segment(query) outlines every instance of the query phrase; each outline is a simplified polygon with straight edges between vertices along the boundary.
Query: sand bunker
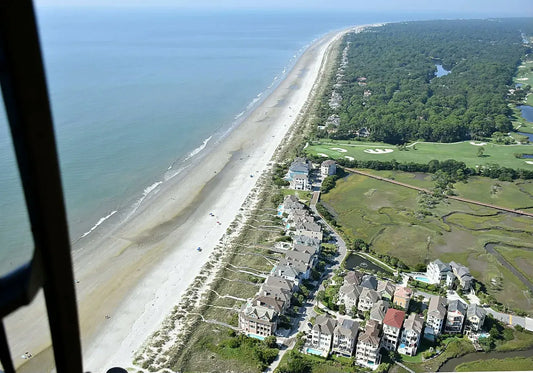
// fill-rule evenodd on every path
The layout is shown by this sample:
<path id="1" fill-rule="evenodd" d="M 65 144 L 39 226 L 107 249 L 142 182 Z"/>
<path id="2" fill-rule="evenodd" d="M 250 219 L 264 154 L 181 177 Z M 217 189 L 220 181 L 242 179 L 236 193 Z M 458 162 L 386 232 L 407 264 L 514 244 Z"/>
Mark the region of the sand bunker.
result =
<path id="1" fill-rule="evenodd" d="M 345 156 L 345 158 L 351 161 L 355 160 L 354 159 L 354 157 L 349 156 Z"/>
<path id="2" fill-rule="evenodd" d="M 393 151 L 393 149 L 365 149 L 364 151 L 365 153 L 376 154 L 381 154 L 392 153 Z"/>
<path id="3" fill-rule="evenodd" d="M 533 166 L 533 161 L 525 161 L 525 163 L 530 164 L 532 164 Z"/>
<path id="4" fill-rule="evenodd" d="M 319 156 L 324 157 L 330 157 L 326 154 L 322 153 L 318 153 Z"/>
<path id="5" fill-rule="evenodd" d="M 475 143 L 477 142 L 471 141 L 470 144 L 476 146 L 483 146 L 488 144 L 485 142 Z"/>
<path id="6" fill-rule="evenodd" d="M 347 150 L 342 148 L 331 148 L 329 149 L 344 153 L 348 151 Z"/>

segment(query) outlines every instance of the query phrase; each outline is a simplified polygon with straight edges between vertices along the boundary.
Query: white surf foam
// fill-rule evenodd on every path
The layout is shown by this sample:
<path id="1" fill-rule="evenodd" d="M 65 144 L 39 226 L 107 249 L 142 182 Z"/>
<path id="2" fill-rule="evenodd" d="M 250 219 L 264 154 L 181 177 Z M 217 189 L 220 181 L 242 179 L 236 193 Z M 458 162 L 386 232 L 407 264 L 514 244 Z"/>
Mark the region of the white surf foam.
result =
<path id="1" fill-rule="evenodd" d="M 84 238 L 85 237 L 92 232 L 100 225 L 106 220 L 116 213 L 117 211 L 118 210 L 114 210 L 106 216 L 99 219 L 97 223 L 88 231 L 83 234 L 80 238 Z"/>
<path id="2" fill-rule="evenodd" d="M 191 158 L 202 151 L 207 145 L 208 143 L 212 138 L 212 136 L 209 137 L 203 141 L 202 145 L 196 148 L 188 154 L 188 156 L 183 160 L 185 161 L 189 160 Z"/>

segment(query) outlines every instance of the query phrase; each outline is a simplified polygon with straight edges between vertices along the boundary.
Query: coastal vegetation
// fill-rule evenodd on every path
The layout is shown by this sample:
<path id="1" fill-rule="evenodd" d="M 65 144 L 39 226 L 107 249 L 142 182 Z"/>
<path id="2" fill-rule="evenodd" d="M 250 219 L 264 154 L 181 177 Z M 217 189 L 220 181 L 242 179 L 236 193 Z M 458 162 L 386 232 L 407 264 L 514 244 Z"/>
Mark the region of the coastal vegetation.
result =
<path id="1" fill-rule="evenodd" d="M 343 45 L 347 50 L 347 62 L 336 85 L 331 85 L 331 91 L 342 98 L 330 106 L 328 94 L 323 97 L 317 124 L 325 124 L 332 115 L 339 116 L 338 126 L 331 125 L 317 132 L 317 136 L 335 139 L 352 139 L 361 128 L 369 129 L 369 140 L 394 144 L 402 144 L 420 139 L 435 142 L 449 142 L 490 137 L 495 132 L 508 133 L 513 127 L 509 117 L 511 113 L 506 101 L 510 84 L 523 57 L 531 48 L 523 45 L 519 30 L 527 34 L 532 34 L 531 20 L 523 19 L 503 20 L 461 20 L 394 23 L 360 33 L 347 35 Z M 436 77 L 437 64 L 450 73 Z"/>
<path id="2" fill-rule="evenodd" d="M 533 232 L 531 228 L 531 218 L 505 213 L 489 208 L 452 200 L 440 200 L 429 209 L 424 205 L 423 194 L 411 189 L 361 175 L 351 175 L 337 181 L 336 187 L 322 197 L 322 202 L 337 223 L 337 228 L 343 235 L 351 247 L 357 247 L 358 240 L 365 241 L 365 249 L 399 267 L 400 263 L 413 270 L 423 270 L 427 262 L 436 258 L 446 261 L 456 260 L 469 267 L 474 277 L 484 284 L 487 297 L 494 306 L 533 312 L 530 304 L 532 295 L 526 285 L 493 255 L 484 248 L 488 242 L 499 242 L 495 250 L 501 251 L 509 263 L 519 271 L 530 274 L 533 263 L 530 257 Z M 467 183 L 455 182 L 453 189 L 456 195 L 474 193 L 469 183 L 478 191 L 480 199 L 512 208 L 531 208 L 528 188 L 532 186 L 530 181 L 501 182 L 481 177 L 472 177 Z M 430 188 L 434 182 L 429 174 L 386 171 L 364 170 L 405 183 Z"/>
<path id="3" fill-rule="evenodd" d="M 480 360 L 473 362 L 463 363 L 456 367 L 456 371 L 462 372 L 483 371 L 526 371 L 530 369 L 533 365 L 533 358 L 519 357 L 513 357 L 515 358 L 495 359 Z"/>

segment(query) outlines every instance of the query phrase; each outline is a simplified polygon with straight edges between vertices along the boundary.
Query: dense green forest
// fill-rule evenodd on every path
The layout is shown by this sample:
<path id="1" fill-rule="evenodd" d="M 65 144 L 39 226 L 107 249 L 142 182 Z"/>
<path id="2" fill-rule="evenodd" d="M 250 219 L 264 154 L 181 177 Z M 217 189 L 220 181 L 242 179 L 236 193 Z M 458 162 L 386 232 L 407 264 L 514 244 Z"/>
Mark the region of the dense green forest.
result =
<path id="1" fill-rule="evenodd" d="M 418 139 L 429 141 L 448 142 L 489 137 L 495 132 L 509 132 L 512 128 L 510 117 L 511 113 L 507 103 L 509 88 L 515 87 L 511 81 L 521 60 L 532 48 L 523 43 L 522 34 L 533 35 L 533 19 L 524 19 L 432 21 L 396 23 L 368 29 L 360 34 L 350 33 L 344 39 L 341 50 L 346 49 L 345 64 L 339 55 L 340 74 L 332 79 L 318 111 L 318 124 L 325 124 L 332 115 L 338 115 L 340 122 L 338 126 L 331 124 L 326 128 L 318 131 L 318 136 L 339 139 L 353 138 L 358 130 L 364 127 L 370 130 L 370 140 L 399 144 Z M 329 102 L 333 91 L 342 97 L 339 107 L 332 109 Z M 436 64 L 440 64 L 451 73 L 436 78 Z"/>

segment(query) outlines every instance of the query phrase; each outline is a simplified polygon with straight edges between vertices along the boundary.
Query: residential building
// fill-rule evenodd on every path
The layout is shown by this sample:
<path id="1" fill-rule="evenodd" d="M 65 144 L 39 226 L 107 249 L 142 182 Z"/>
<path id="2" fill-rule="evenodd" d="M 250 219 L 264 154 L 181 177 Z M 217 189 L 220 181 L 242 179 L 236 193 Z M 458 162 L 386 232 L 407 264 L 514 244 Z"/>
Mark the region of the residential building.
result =
<path id="1" fill-rule="evenodd" d="M 397 349 L 398 343 L 400 339 L 400 334 L 404 320 L 405 316 L 405 312 L 400 310 L 390 308 L 387 311 L 385 317 L 383 321 L 383 336 L 381 342 L 382 347 L 390 351 L 394 351 Z"/>
<path id="2" fill-rule="evenodd" d="M 379 322 L 380 324 L 383 323 L 384 318 L 388 309 L 389 309 L 389 302 L 385 300 L 378 300 L 373 306 L 370 311 L 370 319 Z"/>
<path id="3" fill-rule="evenodd" d="M 381 356 L 380 351 L 381 345 L 380 328 L 380 324 L 373 320 L 369 320 L 366 324 L 364 333 L 358 339 L 356 350 L 356 361 L 359 365 L 373 369 L 377 368 L 381 362 Z"/>
<path id="4" fill-rule="evenodd" d="M 298 157 L 291 163 L 286 179 L 290 181 L 297 175 L 303 175 L 308 176 L 311 169 L 311 165 L 309 161 L 308 160 L 304 158 Z"/>
<path id="5" fill-rule="evenodd" d="M 298 235 L 302 235 L 310 237 L 322 241 L 323 237 L 322 229 L 320 225 L 316 223 L 308 222 L 303 222 L 305 223 L 300 223 L 295 226 L 296 230 L 295 234 Z"/>
<path id="6" fill-rule="evenodd" d="M 422 333 L 424 321 L 422 317 L 412 312 L 405 321 L 398 350 L 398 353 L 412 356 L 416 355 L 417 350 L 420 343 L 420 338 Z"/>
<path id="7" fill-rule="evenodd" d="M 323 351 L 327 356 L 331 349 L 335 328 L 337 324 L 336 320 L 327 315 L 320 315 L 316 317 L 315 322 L 311 331 L 311 348 Z"/>
<path id="8" fill-rule="evenodd" d="M 303 175 L 297 174 L 292 177 L 292 178 L 289 185 L 290 189 L 301 190 L 308 190 L 312 189 L 310 187 L 309 180 L 307 175 Z"/>
<path id="9" fill-rule="evenodd" d="M 274 334 L 277 326 L 278 313 L 270 308 L 254 305 L 252 301 L 249 301 L 243 305 L 239 313 L 239 328 L 244 334 L 263 337 L 266 337 Z"/>
<path id="10" fill-rule="evenodd" d="M 409 307 L 410 300 L 412 296 L 413 293 L 411 289 L 406 287 L 401 286 L 397 286 L 395 293 L 394 292 L 393 303 L 394 305 L 403 309 L 407 311 Z"/>
<path id="11" fill-rule="evenodd" d="M 446 333 L 452 334 L 453 333 L 462 333 L 465 317 L 466 319 L 467 305 L 459 300 L 452 300 L 448 305 L 447 315 L 444 329 Z"/>
<path id="12" fill-rule="evenodd" d="M 376 302 L 378 302 L 381 298 L 380 294 L 376 291 L 365 287 L 363 287 L 359 298 L 358 306 L 358 310 L 361 314 L 367 311 L 370 311 Z"/>
<path id="13" fill-rule="evenodd" d="M 467 318 L 466 323 L 468 330 L 475 332 L 480 331 L 483 326 L 486 316 L 486 312 L 483 308 L 478 305 L 474 304 L 469 304 L 467 311 Z"/>
<path id="14" fill-rule="evenodd" d="M 296 287 L 299 287 L 300 280 L 301 276 L 297 269 L 296 269 L 292 266 L 288 264 L 284 263 L 282 265 L 281 261 L 278 265 L 273 268 L 271 274 L 288 280 L 294 283 Z"/>
<path id="15" fill-rule="evenodd" d="M 465 290 L 470 290 L 473 284 L 473 278 L 470 273 L 468 267 L 462 265 L 452 261 L 451 263 L 450 261 L 450 266 L 455 276 L 459 281 L 462 289 Z"/>
<path id="16" fill-rule="evenodd" d="M 342 286 L 339 290 L 339 294 L 338 298 L 339 300 L 339 304 L 344 304 L 345 306 L 346 313 L 351 314 L 354 307 L 357 307 L 358 301 L 361 294 L 363 288 L 359 286 L 348 284 Z"/>
<path id="17" fill-rule="evenodd" d="M 318 248 L 317 249 L 316 251 L 320 250 L 321 240 L 306 236 L 296 235 L 293 238 L 293 248 L 297 245 L 301 245 Z"/>
<path id="18" fill-rule="evenodd" d="M 325 177 L 337 174 L 336 173 L 336 162 L 332 160 L 327 160 L 323 162 L 322 162 L 320 168 L 321 174 L 324 178 Z"/>
<path id="19" fill-rule="evenodd" d="M 447 274 L 452 272 L 451 266 L 438 259 L 429 263 L 426 270 L 426 275 L 430 283 L 437 284 L 446 281 Z"/>
<path id="20" fill-rule="evenodd" d="M 376 290 L 378 285 L 378 282 L 375 276 L 371 275 L 364 275 L 363 277 L 360 285 L 369 289 Z"/>
<path id="21" fill-rule="evenodd" d="M 360 272 L 356 271 L 350 271 L 345 275 L 344 280 L 344 284 L 360 285 L 362 280 L 363 275 Z"/>
<path id="22" fill-rule="evenodd" d="M 391 282 L 382 280 L 378 280 L 377 291 L 377 292 L 381 294 L 382 299 L 386 300 L 391 303 L 396 289 L 396 286 Z"/>
<path id="23" fill-rule="evenodd" d="M 299 261 L 286 258 L 282 258 L 279 263 L 277 267 L 280 268 L 285 268 L 285 273 L 281 276 L 295 282 L 297 280 L 304 280 L 310 278 L 311 272 L 312 267 L 307 263 Z M 296 279 L 290 278 L 288 277 L 292 275 L 291 271 L 286 268 L 288 267 L 292 268 L 292 270 L 296 272 Z M 298 281 L 298 286 L 300 282 Z"/>
<path id="24" fill-rule="evenodd" d="M 430 300 L 427 314 L 426 321 L 425 338 L 433 340 L 437 336 L 441 334 L 446 318 L 446 309 L 447 303 L 446 298 L 439 296 L 432 296 Z"/>
<path id="25" fill-rule="evenodd" d="M 341 355 L 349 357 L 353 355 L 355 345 L 359 329 L 359 323 L 353 320 L 349 319 L 342 319 L 338 321 L 334 331 L 332 348 L 332 352 Z"/>

